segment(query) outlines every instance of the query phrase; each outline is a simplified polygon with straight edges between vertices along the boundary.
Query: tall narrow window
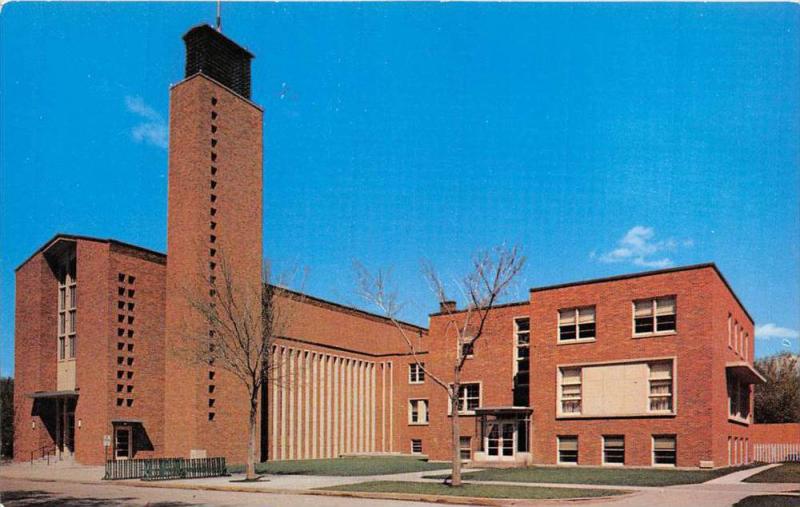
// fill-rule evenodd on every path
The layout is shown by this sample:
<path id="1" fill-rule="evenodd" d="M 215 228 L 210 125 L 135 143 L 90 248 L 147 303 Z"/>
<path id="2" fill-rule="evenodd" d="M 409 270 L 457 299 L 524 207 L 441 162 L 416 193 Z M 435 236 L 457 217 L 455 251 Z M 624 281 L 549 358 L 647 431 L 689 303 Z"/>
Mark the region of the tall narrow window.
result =
<path id="1" fill-rule="evenodd" d="M 634 304 L 634 333 L 638 335 L 666 332 L 671 332 L 676 330 L 676 300 L 674 296 L 635 301 Z"/>
<path id="2" fill-rule="evenodd" d="M 74 252 L 64 259 L 57 271 L 58 283 L 58 356 L 60 360 L 76 358 L 77 310 L 77 294 L 76 261 Z"/>
<path id="3" fill-rule="evenodd" d="M 518 318 L 514 320 L 515 334 L 515 360 L 513 404 L 516 406 L 529 406 L 530 364 L 530 322 L 529 318 Z"/>
<path id="4" fill-rule="evenodd" d="M 575 308 L 559 310 L 559 341 L 564 342 L 586 340 L 594 340 L 596 335 L 596 330 L 595 307 L 591 307 Z"/>
<path id="5" fill-rule="evenodd" d="M 578 436 L 558 436 L 558 462 L 566 464 L 578 464 Z"/>
<path id="6" fill-rule="evenodd" d="M 625 461 L 625 441 L 624 436 L 603 436 L 603 463 L 606 464 L 623 465 Z"/>
<path id="7" fill-rule="evenodd" d="M 563 414 L 581 414 L 581 395 L 582 389 L 581 368 L 562 368 L 560 371 L 561 380 L 560 381 L 560 409 Z"/>
<path id="8" fill-rule="evenodd" d="M 658 435 L 653 437 L 653 465 L 663 465 L 676 466 L 676 437 L 673 435 Z"/>
<path id="9" fill-rule="evenodd" d="M 649 412 L 672 412 L 673 404 L 673 384 L 672 361 L 662 361 L 649 364 Z"/>
<path id="10" fill-rule="evenodd" d="M 728 317 L 727 323 L 728 337 L 728 344 L 729 348 L 732 348 L 733 331 L 732 326 L 732 316 L 729 312 Z"/>

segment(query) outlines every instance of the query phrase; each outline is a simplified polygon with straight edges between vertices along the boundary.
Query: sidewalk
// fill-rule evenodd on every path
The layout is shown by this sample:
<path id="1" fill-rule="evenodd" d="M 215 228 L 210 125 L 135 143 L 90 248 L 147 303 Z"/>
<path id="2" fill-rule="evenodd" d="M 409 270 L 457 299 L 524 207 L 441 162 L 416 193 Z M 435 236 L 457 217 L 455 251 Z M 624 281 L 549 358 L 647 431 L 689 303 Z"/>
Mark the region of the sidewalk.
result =
<path id="1" fill-rule="evenodd" d="M 31 465 L 27 463 L 0 466 L 0 478 L 19 479 L 53 482 L 73 482 L 87 484 L 197 490 L 282 494 L 299 494 L 349 496 L 368 498 L 387 498 L 408 499 L 402 494 L 368 494 L 322 491 L 317 489 L 365 482 L 380 481 L 437 482 L 440 480 L 424 478 L 430 471 L 383 475 L 355 476 L 267 475 L 257 482 L 242 482 L 245 474 L 235 474 L 231 476 L 195 479 L 145 482 L 138 480 L 102 481 L 104 468 L 60 463 L 56 465 Z M 636 506 L 678 506 L 711 505 L 728 506 L 749 495 L 792 492 L 798 489 L 797 484 L 765 483 L 745 483 L 741 480 L 778 465 L 767 465 L 734 473 L 704 483 L 661 487 L 613 485 L 547 483 L 526 483 L 499 481 L 464 481 L 484 484 L 531 487 L 593 489 L 624 489 L 635 493 L 619 497 L 609 497 L 587 501 L 591 503 L 597 502 L 603 505 Z M 433 502 L 462 503 L 464 499 L 444 496 L 434 496 L 425 499 L 417 495 L 416 499 Z M 496 505 L 526 502 L 506 500 L 488 500 L 481 505 Z M 550 500 L 543 503 L 558 503 L 564 500 Z"/>

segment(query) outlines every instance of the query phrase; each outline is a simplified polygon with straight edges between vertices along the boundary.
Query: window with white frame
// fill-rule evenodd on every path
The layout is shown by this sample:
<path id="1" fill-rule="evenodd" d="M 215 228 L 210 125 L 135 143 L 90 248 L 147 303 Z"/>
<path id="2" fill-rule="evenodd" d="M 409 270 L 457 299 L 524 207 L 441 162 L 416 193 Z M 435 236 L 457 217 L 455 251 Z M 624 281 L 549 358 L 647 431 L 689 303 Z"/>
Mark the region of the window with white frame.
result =
<path id="1" fill-rule="evenodd" d="M 411 442 L 411 453 L 414 454 L 422 454 L 423 450 L 422 444 L 422 440 L 420 439 L 412 439 Z"/>
<path id="2" fill-rule="evenodd" d="M 578 436 L 557 436 L 558 454 L 558 463 L 569 464 L 578 464 Z"/>
<path id="3" fill-rule="evenodd" d="M 672 412 L 673 408 L 673 366 L 672 361 L 661 361 L 657 362 L 649 363 L 649 412 Z"/>
<path id="4" fill-rule="evenodd" d="M 653 465 L 672 466 L 676 466 L 676 437 L 673 435 L 657 435 L 652 438 L 653 446 Z"/>
<path id="5" fill-rule="evenodd" d="M 560 342 L 565 342 L 587 340 L 594 340 L 596 335 L 595 306 L 590 307 L 574 308 L 559 310 L 558 335 Z"/>
<path id="6" fill-rule="evenodd" d="M 516 386 L 521 387 L 529 385 L 530 355 L 530 322 L 529 318 L 518 318 L 514 320 L 515 330 L 515 339 L 516 345 L 515 364 Z"/>
<path id="7" fill-rule="evenodd" d="M 425 378 L 424 367 L 424 363 L 411 363 L 409 366 L 409 383 L 414 384 L 419 384 L 424 383 Z"/>
<path id="8" fill-rule="evenodd" d="M 559 370 L 560 380 L 560 409 L 562 414 L 581 414 L 582 387 L 581 368 L 562 368 Z"/>
<path id="9" fill-rule="evenodd" d="M 734 342 L 733 346 L 734 350 L 738 353 L 739 333 L 739 328 L 738 321 L 734 321 Z"/>
<path id="10" fill-rule="evenodd" d="M 471 358 L 474 356 L 474 345 L 471 341 L 471 338 L 468 338 L 467 340 L 461 343 L 461 353 L 462 357 Z"/>
<path id="11" fill-rule="evenodd" d="M 57 269 L 58 287 L 58 360 L 71 359 L 76 358 L 76 349 L 77 329 L 76 325 L 77 301 L 76 259 L 73 253 L 64 259 Z"/>
<path id="12" fill-rule="evenodd" d="M 676 330 L 676 298 L 673 296 L 634 301 L 634 334 L 639 335 L 668 332 L 672 332 Z"/>
<path id="13" fill-rule="evenodd" d="M 603 436 L 603 464 L 623 465 L 625 461 L 625 438 L 621 435 L 615 435 L 611 436 Z"/>
<path id="14" fill-rule="evenodd" d="M 460 414 L 472 414 L 480 405 L 480 383 L 462 383 L 459 387 L 459 397 L 458 401 L 459 411 Z"/>
<path id="15" fill-rule="evenodd" d="M 427 399 L 409 399 L 408 416 L 408 422 L 413 425 L 428 424 L 429 420 L 428 401 Z"/>

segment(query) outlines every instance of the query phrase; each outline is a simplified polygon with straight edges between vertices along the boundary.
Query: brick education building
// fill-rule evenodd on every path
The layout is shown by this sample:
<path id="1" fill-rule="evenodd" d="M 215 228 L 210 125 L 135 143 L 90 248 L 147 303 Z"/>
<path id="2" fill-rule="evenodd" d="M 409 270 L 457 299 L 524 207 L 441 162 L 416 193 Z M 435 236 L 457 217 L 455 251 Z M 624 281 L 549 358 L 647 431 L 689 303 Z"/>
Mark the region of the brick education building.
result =
<path id="1" fill-rule="evenodd" d="M 220 368 L 188 362 L 178 351 L 187 336 L 202 337 L 208 330 L 185 294 L 201 290 L 200 280 L 218 275 L 220 252 L 247 283 L 260 284 L 262 256 L 263 110 L 250 99 L 250 52 L 204 24 L 187 31 L 185 79 L 171 88 L 167 255 L 114 240 L 59 233 L 30 256 L 16 271 L 15 399 L 17 404 L 16 459 L 25 460 L 39 449 L 56 446 L 60 455 L 84 463 L 161 456 L 225 456 L 229 462 L 245 462 L 248 400 L 239 380 Z M 715 265 L 707 264 L 532 289 L 526 301 L 497 306 L 462 375 L 462 458 L 476 462 L 645 466 L 718 467 L 750 461 L 752 385 L 764 381 L 753 367 L 753 321 Z M 417 369 L 393 325 L 382 317 L 313 297 L 290 294 L 281 302 L 295 314 L 274 352 L 290 381 L 266 385 L 260 398 L 259 457 L 263 460 L 319 458 L 361 453 L 423 454 L 442 461 L 449 458 L 449 417 L 446 396 Z M 463 315 L 450 306 L 430 316 L 429 330 L 407 323 L 407 330 L 419 336 L 427 368 L 443 376 L 457 345 L 447 323 Z"/>

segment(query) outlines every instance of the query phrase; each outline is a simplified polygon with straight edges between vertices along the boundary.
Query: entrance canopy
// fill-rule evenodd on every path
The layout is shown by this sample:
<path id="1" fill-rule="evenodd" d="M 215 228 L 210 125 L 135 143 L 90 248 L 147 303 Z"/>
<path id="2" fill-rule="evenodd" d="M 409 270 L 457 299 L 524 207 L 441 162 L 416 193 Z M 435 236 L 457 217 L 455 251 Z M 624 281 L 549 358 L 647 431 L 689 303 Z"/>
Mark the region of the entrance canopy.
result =
<path id="1" fill-rule="evenodd" d="M 493 415 L 499 417 L 525 417 L 532 413 L 532 408 L 519 406 L 501 406 L 499 407 L 479 407 L 474 410 L 476 415 L 481 416 Z"/>
<path id="2" fill-rule="evenodd" d="M 736 362 L 730 362 L 726 364 L 726 371 L 733 376 L 748 384 L 761 384 L 766 383 L 766 379 L 746 361 L 740 361 Z"/>
<path id="3" fill-rule="evenodd" d="M 39 391 L 32 393 L 28 394 L 27 396 L 34 399 L 51 399 L 78 398 L 78 392 L 74 390 L 65 390 L 63 391 Z"/>

